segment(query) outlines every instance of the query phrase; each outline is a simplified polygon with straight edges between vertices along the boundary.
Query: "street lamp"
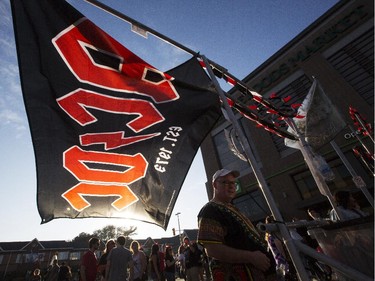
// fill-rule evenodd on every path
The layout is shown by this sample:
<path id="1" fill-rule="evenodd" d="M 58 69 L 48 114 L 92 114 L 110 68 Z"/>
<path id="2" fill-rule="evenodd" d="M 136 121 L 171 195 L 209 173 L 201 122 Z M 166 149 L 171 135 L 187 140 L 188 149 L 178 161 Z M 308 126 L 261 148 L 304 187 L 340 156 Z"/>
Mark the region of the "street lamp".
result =
<path id="1" fill-rule="evenodd" d="M 179 233 L 180 243 L 182 244 L 181 230 L 180 225 L 179 215 L 182 213 L 179 212 L 175 214 L 177 216 L 178 222 L 178 227 Z"/>

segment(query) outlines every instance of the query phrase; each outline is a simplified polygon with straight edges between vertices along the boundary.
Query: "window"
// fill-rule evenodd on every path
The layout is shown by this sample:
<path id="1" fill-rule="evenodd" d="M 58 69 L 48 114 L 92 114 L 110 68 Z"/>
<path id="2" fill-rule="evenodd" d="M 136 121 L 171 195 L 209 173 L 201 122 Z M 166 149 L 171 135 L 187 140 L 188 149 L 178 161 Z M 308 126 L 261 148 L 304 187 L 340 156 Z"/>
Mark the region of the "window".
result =
<path id="1" fill-rule="evenodd" d="M 314 179 L 309 170 L 298 174 L 293 177 L 302 198 L 304 199 L 308 199 L 315 196 L 319 194 L 319 191 L 316 184 Z"/>
<path id="2" fill-rule="evenodd" d="M 374 29 L 372 28 L 342 48 L 327 59 L 331 64 L 343 77 L 358 93 L 369 105 L 374 106 Z"/>
<path id="3" fill-rule="evenodd" d="M 262 193 L 260 190 L 254 190 L 254 191 L 246 193 L 245 195 L 238 197 L 233 200 L 233 202 L 237 208 L 252 221 L 258 221 L 262 219 L 270 213 L 269 209 Z"/>
<path id="4" fill-rule="evenodd" d="M 227 138 L 226 138 L 224 129 L 222 130 L 214 136 L 213 139 L 221 165 L 224 168 L 232 170 L 238 170 L 242 175 L 248 168 L 249 170 L 249 165 L 247 161 L 244 161 L 237 157 L 229 147 Z M 227 132 L 229 132 L 233 129 L 231 125 L 226 128 Z"/>
<path id="5" fill-rule="evenodd" d="M 329 163 L 330 166 L 335 175 L 335 179 L 331 182 L 326 182 L 328 187 L 332 195 L 336 190 L 343 189 L 349 189 L 354 187 L 354 184 L 352 180 L 352 177 L 346 167 L 342 163 L 340 159 L 337 159 L 330 162 Z M 296 184 L 301 196 L 303 200 L 311 198 L 320 194 L 316 182 L 311 174 L 310 170 L 308 170 L 293 176 L 294 181 Z"/>
<path id="6" fill-rule="evenodd" d="M 248 174 L 253 172 L 247 160 L 247 158 L 239 142 L 232 125 L 226 121 L 215 129 L 212 133 L 213 142 L 214 142 L 219 160 L 220 160 L 221 167 L 233 170 L 237 170 L 243 175 Z M 248 131 L 246 131 L 246 125 L 242 127 L 243 123 L 247 123 L 250 122 L 246 119 L 241 117 L 237 119 L 239 125 L 242 129 L 245 136 L 252 152 L 260 168 L 262 165 L 259 159 L 257 152 L 254 148 L 254 144 Z M 235 146 L 240 154 L 242 154 L 245 161 L 236 156 L 232 146 L 230 143 L 231 138 L 234 142 Z"/>
<path id="7" fill-rule="evenodd" d="M 28 253 L 30 254 L 25 254 L 24 257 L 26 261 L 26 263 L 34 263 L 38 261 L 40 257 L 44 258 L 44 255 L 43 254 L 35 253 Z"/>
<path id="8" fill-rule="evenodd" d="M 26 260 L 26 255 L 24 258 L 24 254 L 17 254 L 16 261 L 17 265 L 18 264 L 25 262 L 23 261 Z"/>
<path id="9" fill-rule="evenodd" d="M 70 260 L 80 260 L 80 252 L 71 252 L 70 255 Z"/>
<path id="10" fill-rule="evenodd" d="M 65 251 L 63 252 L 58 252 L 58 260 L 68 260 L 69 254 L 69 252 Z"/>
<path id="11" fill-rule="evenodd" d="M 45 253 L 39 253 L 38 256 L 38 258 L 40 262 L 45 261 Z"/>

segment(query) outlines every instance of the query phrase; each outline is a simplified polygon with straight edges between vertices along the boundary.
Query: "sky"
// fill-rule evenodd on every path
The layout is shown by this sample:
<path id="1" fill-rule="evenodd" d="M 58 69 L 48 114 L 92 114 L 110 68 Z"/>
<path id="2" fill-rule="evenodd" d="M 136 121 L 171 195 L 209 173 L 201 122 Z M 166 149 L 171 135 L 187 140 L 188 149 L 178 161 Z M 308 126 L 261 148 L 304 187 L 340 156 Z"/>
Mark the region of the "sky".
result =
<path id="1" fill-rule="evenodd" d="M 0 164 L 0 223 L 1 227 L 0 238 L 1 242 L 40 240 L 71 240 L 82 232 L 91 233 L 108 225 L 126 227 L 137 226 L 137 234 L 132 237 L 138 239 L 167 237 L 172 236 L 172 228 L 178 229 L 178 217 L 181 229 L 197 229 L 197 215 L 200 209 L 208 200 L 204 183 L 210 181 L 206 176 L 200 151 L 197 154 L 185 180 L 166 231 L 156 225 L 125 219 L 92 219 L 56 219 L 43 225 L 37 209 L 36 193 L 37 189 L 35 159 L 28 122 L 23 102 L 14 37 L 10 4 L 8 0 L 0 0 Z M 331 0 L 238 0 L 234 1 L 210 0 L 141 0 L 102 0 L 105 4 L 191 49 L 204 55 L 209 59 L 228 69 L 230 73 L 240 79 L 245 77 L 296 36 L 339 1 Z M 130 25 L 82 0 L 68 0 L 72 5 L 97 25 L 137 55 L 158 69 L 166 71 L 178 65 L 192 56 L 151 35 L 146 39 L 130 31 Z"/>

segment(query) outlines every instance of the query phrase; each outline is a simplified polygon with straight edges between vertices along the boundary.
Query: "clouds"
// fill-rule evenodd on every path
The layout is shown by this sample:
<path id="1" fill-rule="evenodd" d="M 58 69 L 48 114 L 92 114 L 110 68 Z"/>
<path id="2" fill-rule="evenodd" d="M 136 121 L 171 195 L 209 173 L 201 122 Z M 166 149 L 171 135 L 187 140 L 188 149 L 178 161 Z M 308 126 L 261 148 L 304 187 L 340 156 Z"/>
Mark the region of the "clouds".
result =
<path id="1" fill-rule="evenodd" d="M 19 137 L 27 133 L 27 123 L 20 84 L 18 68 L 15 55 L 12 58 L 11 52 L 5 50 L 5 44 L 0 43 L 0 75 L 1 79 L 0 86 L 0 129 L 5 130 L 11 129 L 14 133 L 14 129 L 17 133 L 18 138 Z M 14 47 L 13 45 L 14 53 L 15 51 Z"/>
<path id="2" fill-rule="evenodd" d="M 21 137 L 28 133 L 27 125 L 27 121 L 23 104 L 22 95 L 20 84 L 19 73 L 16 55 L 16 51 L 10 7 L 8 1 L 0 1 L 0 16 L 2 19 L 1 23 L 2 35 L 0 41 L 0 78 L 1 76 L 0 85 L 0 128 L 3 133 L 8 131 L 17 137 Z"/>

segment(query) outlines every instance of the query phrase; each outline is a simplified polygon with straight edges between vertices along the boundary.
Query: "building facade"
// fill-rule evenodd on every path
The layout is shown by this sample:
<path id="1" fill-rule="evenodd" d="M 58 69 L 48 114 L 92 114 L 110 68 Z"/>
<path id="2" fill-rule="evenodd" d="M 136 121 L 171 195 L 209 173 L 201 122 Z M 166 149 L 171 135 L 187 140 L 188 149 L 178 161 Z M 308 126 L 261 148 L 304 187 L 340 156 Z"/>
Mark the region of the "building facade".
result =
<path id="1" fill-rule="evenodd" d="M 340 1 L 312 24 L 255 70 L 242 80 L 245 84 L 266 98 L 275 93 L 280 97 L 291 97 L 291 103 L 301 103 L 306 96 L 315 76 L 327 95 L 348 124 L 355 128 L 349 114 L 349 106 L 353 107 L 366 117 L 366 122 L 373 124 L 374 108 L 374 24 L 373 17 L 374 5 L 372 0 L 359 0 L 357 1 Z M 237 118 L 248 141 L 257 163 L 285 220 L 289 221 L 293 218 L 307 218 L 306 211 L 309 207 L 319 208 L 324 217 L 331 206 L 326 197 L 321 195 L 300 151 L 284 145 L 284 139 L 261 128 L 235 112 Z M 232 125 L 223 118 L 203 143 L 201 149 L 208 181 L 206 187 L 209 199 L 212 195 L 211 177 L 216 170 L 222 168 L 235 169 L 241 172 L 235 204 L 254 221 L 261 221 L 271 213 L 248 163 L 235 156 L 228 145 L 226 134 L 231 131 Z M 353 148 L 357 146 L 370 148 L 373 154 L 373 142 L 367 137 L 355 133 L 347 126 L 333 140 L 354 170 L 356 177 L 373 195 L 373 174 L 353 152 Z M 362 206 L 366 208 L 368 202 L 354 182 L 353 177 L 329 142 L 321 148 L 317 152 L 325 158 L 335 175 L 335 180 L 328 183 L 331 193 L 341 189 L 351 190 Z M 246 104 L 251 97 L 244 96 L 234 88 L 227 93 Z"/>
<path id="2" fill-rule="evenodd" d="M 88 243 L 78 243 L 70 241 L 55 240 L 53 241 L 40 241 L 36 238 L 31 241 L 9 242 L 0 242 L 0 280 L 26 280 L 29 275 L 37 268 L 41 269 L 42 274 L 46 273 L 49 266 L 54 255 L 57 254 L 59 263 L 64 262 L 71 267 L 74 277 L 78 278 L 78 271 L 80 264 L 80 260 L 84 253 L 87 251 Z"/>
<path id="3" fill-rule="evenodd" d="M 71 241 L 58 240 L 44 241 L 40 241 L 36 238 L 30 241 L 6 242 L 0 242 L 0 280 L 6 281 L 11 280 L 27 280 L 28 276 L 37 268 L 39 268 L 43 277 L 46 273 L 54 256 L 56 254 L 59 265 L 63 262 L 71 268 L 73 280 L 79 280 L 79 271 L 82 257 L 88 249 L 88 239 L 79 239 Z M 183 237 L 187 237 L 192 241 L 196 241 L 198 229 L 184 229 L 181 234 L 168 237 L 164 237 L 156 239 L 149 237 L 146 239 L 138 239 L 142 249 L 148 257 L 151 253 L 152 245 L 156 243 L 160 246 L 160 250 L 164 252 L 167 245 L 172 247 L 175 254 L 177 253 Z M 99 260 L 105 248 L 105 244 L 102 240 L 99 250 L 95 253 Z M 124 246 L 130 249 L 130 245 L 133 239 L 129 238 Z"/>

